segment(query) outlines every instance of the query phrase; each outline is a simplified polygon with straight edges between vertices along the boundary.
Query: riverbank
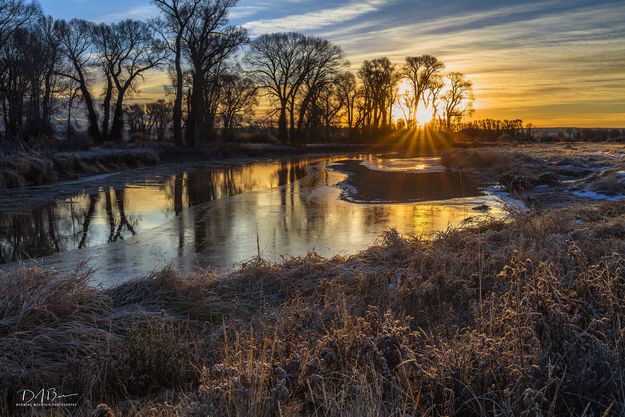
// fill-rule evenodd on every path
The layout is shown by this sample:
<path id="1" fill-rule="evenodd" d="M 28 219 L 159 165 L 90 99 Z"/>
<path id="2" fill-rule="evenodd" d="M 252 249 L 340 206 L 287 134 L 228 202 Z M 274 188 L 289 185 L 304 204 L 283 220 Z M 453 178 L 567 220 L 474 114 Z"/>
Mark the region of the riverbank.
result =
<path id="1" fill-rule="evenodd" d="M 159 160 L 159 154 L 152 149 L 138 148 L 134 149 L 102 149 L 87 151 L 48 153 L 31 152 L 27 153 L 15 153 L 4 156 L 0 154 L 0 190 L 47 184 L 57 181 L 73 179 L 105 173 L 126 170 L 148 165 L 155 165 Z"/>
<path id="2" fill-rule="evenodd" d="M 573 204 L 601 201 L 617 201 L 625 198 L 625 146 L 620 144 L 575 143 L 577 144 L 552 144 L 485 147 L 462 149 L 453 149 L 441 152 L 441 163 L 452 170 L 470 173 L 483 181 L 501 185 L 508 192 L 524 200 L 527 205 L 538 210 L 567 207 Z"/>
<path id="3" fill-rule="evenodd" d="M 625 204 L 609 202 L 541 212 L 514 213 L 507 219 L 482 222 L 465 229 L 442 233 L 429 242 L 387 233 L 378 244 L 354 256 L 325 260 L 313 254 L 275 264 L 253 259 L 236 272 L 222 276 L 208 272 L 184 276 L 170 269 L 107 290 L 88 286 L 89 270 L 66 275 L 32 269 L 0 274 L 0 340 L 1 410 L 12 416 L 21 412 L 48 415 L 45 407 L 15 407 L 20 388 L 54 387 L 59 394 L 78 394 L 72 415 L 89 416 L 97 407 L 100 416 L 172 416 L 193 415 L 288 416 L 311 415 L 337 416 L 438 415 L 617 415 L 623 412 L 625 373 L 618 364 L 623 360 L 625 269 Z"/>
<path id="4" fill-rule="evenodd" d="M 205 146 L 201 149 L 178 147 L 168 144 L 157 147 L 115 148 L 103 148 L 86 151 L 66 152 L 17 152 L 4 155 L 0 154 L 0 190 L 47 184 L 57 181 L 76 179 L 104 173 L 112 173 L 161 163 L 200 162 L 226 162 L 236 160 L 291 157 L 306 155 L 315 155 L 352 152 L 383 152 L 391 149 L 386 145 L 313 144 L 298 146 L 267 144 L 218 144 Z"/>

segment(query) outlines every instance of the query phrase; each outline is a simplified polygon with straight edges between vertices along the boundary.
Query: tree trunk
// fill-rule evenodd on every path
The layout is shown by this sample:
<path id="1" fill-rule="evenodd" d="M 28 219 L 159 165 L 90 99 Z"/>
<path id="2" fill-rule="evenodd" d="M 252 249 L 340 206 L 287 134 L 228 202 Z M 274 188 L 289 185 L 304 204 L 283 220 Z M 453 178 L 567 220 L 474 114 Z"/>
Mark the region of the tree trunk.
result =
<path id="1" fill-rule="evenodd" d="M 115 140 L 120 141 L 123 139 L 123 129 L 124 125 L 123 114 L 123 100 L 125 92 L 125 88 L 118 91 L 117 99 L 115 105 L 113 120 L 111 128 L 110 137 Z"/>
<path id="2" fill-rule="evenodd" d="M 187 142 L 192 144 L 196 148 L 201 146 L 204 135 L 203 123 L 204 99 L 204 77 L 196 71 L 193 77 L 193 88 L 191 92 L 190 102 L 191 102 L 190 110 L 188 115 L 186 137 L 187 135 Z"/>
<path id="3" fill-rule="evenodd" d="M 287 123 L 286 116 L 286 102 L 282 102 L 281 105 L 279 120 L 279 127 L 278 138 L 282 144 L 286 144 L 288 141 Z"/>
<path id="4" fill-rule="evenodd" d="M 183 91 L 183 73 L 181 63 L 181 35 L 177 35 L 175 47 L 175 62 L 176 78 L 175 99 L 173 109 L 173 125 L 174 141 L 177 146 L 184 146 L 184 141 L 182 131 L 182 113 Z"/>
<path id="5" fill-rule="evenodd" d="M 112 82 L 110 75 L 107 75 L 106 78 L 107 78 L 106 93 L 103 102 L 103 118 L 101 132 L 103 139 L 107 139 L 109 135 L 109 131 L 108 129 L 109 125 L 110 113 L 110 107 L 112 96 L 112 91 L 113 87 Z"/>
<path id="6" fill-rule="evenodd" d="M 81 93 L 85 102 L 87 109 L 88 123 L 89 121 L 88 132 L 89 136 L 97 143 L 102 143 L 102 138 L 100 130 L 98 126 L 97 114 L 94 106 L 92 97 L 86 85 L 84 78 L 80 72 L 79 82 Z M 78 70 L 80 68 L 75 68 Z"/>

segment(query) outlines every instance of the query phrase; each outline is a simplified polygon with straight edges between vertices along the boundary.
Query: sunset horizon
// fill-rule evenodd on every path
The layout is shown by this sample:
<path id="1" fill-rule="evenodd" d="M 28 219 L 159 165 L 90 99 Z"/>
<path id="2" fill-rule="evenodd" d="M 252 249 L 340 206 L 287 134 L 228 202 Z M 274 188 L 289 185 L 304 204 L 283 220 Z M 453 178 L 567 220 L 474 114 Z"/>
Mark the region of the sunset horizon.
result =
<path id="1" fill-rule="evenodd" d="M 231 12 L 231 23 L 247 28 L 252 39 L 263 33 L 297 31 L 323 37 L 335 42 L 344 49 L 352 72 L 356 73 L 363 60 L 386 56 L 395 64 L 401 65 L 406 56 L 427 54 L 435 56 L 445 63 L 447 71 L 462 71 L 474 84 L 475 99 L 473 119 L 521 119 L 541 128 L 591 127 L 598 128 L 625 128 L 625 32 L 619 22 L 625 21 L 625 6 L 619 1 L 575 1 L 565 4 L 555 1 L 501 2 L 456 2 L 452 8 L 434 1 L 377 0 L 360 2 L 338 1 L 323 2 L 282 0 L 275 2 L 240 0 Z M 113 1 L 95 5 L 79 0 L 40 0 L 44 12 L 56 18 L 82 18 L 99 22 L 113 22 L 128 18 L 148 20 L 158 15 L 158 10 L 149 0 Z M 130 99 L 141 102 L 163 98 L 163 86 L 170 84 L 165 72 L 148 73 L 138 96 Z"/>
<path id="2" fill-rule="evenodd" d="M 0 417 L 531 417 L 625 416 L 625 0 L 0 0 Z"/>

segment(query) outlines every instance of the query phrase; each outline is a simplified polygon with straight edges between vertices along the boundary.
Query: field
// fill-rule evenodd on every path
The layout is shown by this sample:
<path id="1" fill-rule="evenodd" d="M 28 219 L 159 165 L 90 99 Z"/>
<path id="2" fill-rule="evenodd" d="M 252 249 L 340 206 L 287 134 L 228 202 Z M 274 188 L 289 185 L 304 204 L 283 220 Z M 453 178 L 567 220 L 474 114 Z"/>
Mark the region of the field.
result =
<path id="1" fill-rule="evenodd" d="M 44 409 L 15 407 L 19 387 L 52 387 L 65 394 L 78 393 L 77 405 L 69 408 L 77 416 L 123 416 L 412 416 L 421 415 L 504 416 L 621 415 L 625 410 L 624 331 L 625 203 L 599 202 L 581 196 L 564 208 L 512 210 L 506 219 L 493 219 L 443 232 L 430 241 L 388 232 L 371 248 L 354 256 L 323 259 L 314 254 L 273 264 L 254 258 L 232 274 L 220 275 L 210 272 L 182 275 L 170 269 L 105 290 L 88 286 L 89 271 L 80 269 L 68 276 L 34 269 L 0 273 L 0 346 L 1 408 L 15 414 L 52 415 Z M 547 151 L 545 159 L 527 150 L 459 150 L 445 156 L 447 164 L 471 169 L 477 160 L 486 174 L 529 178 L 526 200 L 534 188 L 545 189 L 529 180 L 543 176 L 534 168 L 553 157 L 568 158 L 569 154 Z M 569 163 L 577 171 L 582 164 L 598 163 L 588 149 Z M 613 161 L 606 172 L 617 170 L 618 149 L 602 149 Z M 505 171 L 505 154 L 520 166 Z M 596 174 L 588 174 L 584 187 L 592 187 Z"/>

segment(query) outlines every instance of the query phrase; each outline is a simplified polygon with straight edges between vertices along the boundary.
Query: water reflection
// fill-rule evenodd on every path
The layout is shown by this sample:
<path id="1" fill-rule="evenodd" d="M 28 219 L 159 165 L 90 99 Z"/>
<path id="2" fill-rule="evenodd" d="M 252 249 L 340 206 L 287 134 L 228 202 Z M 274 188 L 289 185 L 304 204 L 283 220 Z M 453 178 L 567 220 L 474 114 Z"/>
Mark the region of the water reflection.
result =
<path id="1" fill-rule="evenodd" d="M 392 227 L 405 234 L 427 235 L 457 225 L 467 218 L 501 214 L 502 204 L 497 196 L 487 193 L 467 193 L 467 186 L 452 186 L 447 200 L 394 204 L 357 204 L 338 198 L 342 190 L 335 185 L 347 179 L 345 174 L 327 168 L 345 157 L 277 161 L 216 167 L 178 165 L 148 169 L 119 177 L 59 186 L 46 187 L 0 197 L 0 207 L 11 208 L 0 213 L 0 261 L 5 262 L 32 257 L 39 258 L 44 267 L 68 270 L 85 261 L 96 270 L 96 282 L 109 285 L 173 264 L 182 270 L 194 270 L 199 267 L 227 270 L 240 262 L 260 254 L 267 259 L 278 260 L 282 257 L 303 255 L 314 249 L 323 256 L 354 253 L 368 246 L 382 233 Z M 412 182 L 412 192 L 427 195 L 440 192 L 428 190 L 433 187 L 443 189 L 438 182 L 428 183 Z M 489 212 L 475 211 L 474 207 L 485 204 L 491 208 Z M 32 204 L 43 196 L 49 197 L 45 204 Z M 16 267 L 14 263 L 3 268 Z"/>
<path id="2" fill-rule="evenodd" d="M 101 183 L 85 184 L 86 190 L 33 205 L 29 196 L 19 192 L 8 192 L 3 198 L 7 203 L 0 212 L 0 263 L 45 256 L 55 253 L 94 246 L 126 239 L 144 231 L 160 225 L 182 213 L 185 209 L 245 192 L 251 192 L 284 185 L 298 180 L 304 176 L 308 166 L 321 162 L 318 158 L 301 160 L 260 163 L 216 168 L 202 167 L 183 169 L 162 179 L 144 181 L 137 186 L 131 177 L 116 186 L 108 186 L 105 178 Z M 51 187 L 40 187 L 43 193 L 54 193 Z"/>

